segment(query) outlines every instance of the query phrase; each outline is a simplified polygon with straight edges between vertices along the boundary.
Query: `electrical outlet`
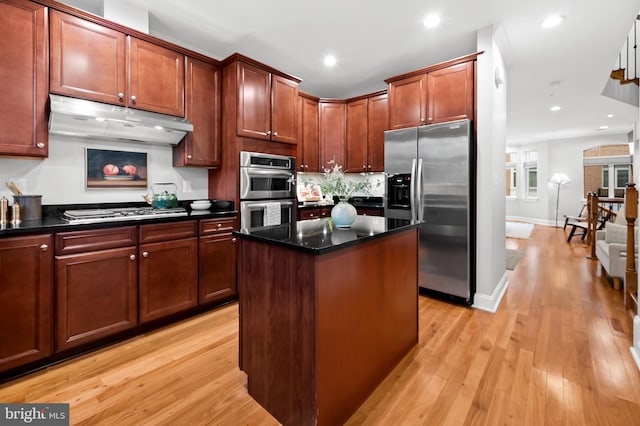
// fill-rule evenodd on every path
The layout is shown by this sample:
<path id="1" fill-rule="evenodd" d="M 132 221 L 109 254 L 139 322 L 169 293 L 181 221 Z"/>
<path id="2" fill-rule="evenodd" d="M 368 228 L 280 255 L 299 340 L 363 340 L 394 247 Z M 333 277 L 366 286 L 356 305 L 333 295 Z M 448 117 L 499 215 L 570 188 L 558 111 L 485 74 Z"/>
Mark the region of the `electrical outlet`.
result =
<path id="1" fill-rule="evenodd" d="M 183 192 L 186 193 L 190 193 L 192 190 L 192 183 L 190 180 L 187 180 L 183 181 Z"/>

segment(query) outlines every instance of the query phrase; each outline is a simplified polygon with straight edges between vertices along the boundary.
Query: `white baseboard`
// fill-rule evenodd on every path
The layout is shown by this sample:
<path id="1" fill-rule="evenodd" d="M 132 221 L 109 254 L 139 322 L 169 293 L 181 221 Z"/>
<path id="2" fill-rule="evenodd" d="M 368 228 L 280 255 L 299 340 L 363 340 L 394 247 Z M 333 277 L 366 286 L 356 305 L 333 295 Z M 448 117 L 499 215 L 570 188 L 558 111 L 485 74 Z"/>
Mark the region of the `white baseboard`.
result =
<path id="1" fill-rule="evenodd" d="M 495 313 L 499 307 L 500 304 L 508 287 L 508 276 L 506 272 L 505 272 L 499 283 L 496 287 L 491 295 L 486 295 L 478 293 L 474 294 L 474 302 L 472 306 L 473 308 L 486 311 L 491 313 Z"/>
<path id="2" fill-rule="evenodd" d="M 517 216 L 506 216 L 506 221 L 517 221 L 535 224 L 539 225 L 550 226 L 555 227 L 555 220 L 546 220 L 534 218 Z M 558 219 L 558 227 L 564 226 L 564 217 L 562 220 Z"/>

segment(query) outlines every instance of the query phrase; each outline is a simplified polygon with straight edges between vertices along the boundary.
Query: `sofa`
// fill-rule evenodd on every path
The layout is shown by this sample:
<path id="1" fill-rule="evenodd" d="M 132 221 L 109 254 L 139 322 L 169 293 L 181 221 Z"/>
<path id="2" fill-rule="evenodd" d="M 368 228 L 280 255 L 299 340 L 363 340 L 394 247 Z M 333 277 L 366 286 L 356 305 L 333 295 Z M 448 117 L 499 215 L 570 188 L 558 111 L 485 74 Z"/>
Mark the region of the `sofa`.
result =
<path id="1" fill-rule="evenodd" d="M 613 285 L 615 289 L 620 289 L 622 280 L 625 276 L 627 247 L 626 245 L 627 233 L 627 227 L 624 208 L 621 208 L 618 212 L 614 222 L 607 222 L 603 230 L 596 231 L 595 246 L 595 252 L 597 258 L 609 277 L 613 279 Z M 636 265 L 637 267 L 638 241 L 638 226 L 635 226 L 635 243 Z"/>

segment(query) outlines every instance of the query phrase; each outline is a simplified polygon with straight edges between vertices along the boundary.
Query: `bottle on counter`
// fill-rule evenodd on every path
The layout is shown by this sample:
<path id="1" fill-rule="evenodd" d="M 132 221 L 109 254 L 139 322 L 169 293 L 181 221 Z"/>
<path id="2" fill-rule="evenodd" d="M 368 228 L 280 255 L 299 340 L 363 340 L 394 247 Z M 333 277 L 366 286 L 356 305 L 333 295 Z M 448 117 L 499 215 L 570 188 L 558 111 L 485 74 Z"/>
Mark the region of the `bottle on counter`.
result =
<path id="1" fill-rule="evenodd" d="M 21 220 L 20 215 L 20 206 L 17 202 L 12 205 L 12 218 L 11 222 L 13 226 L 20 224 Z"/>
<path id="2" fill-rule="evenodd" d="M 9 220 L 9 215 L 8 200 L 4 195 L 0 200 L 0 225 L 2 225 L 6 224 Z"/>

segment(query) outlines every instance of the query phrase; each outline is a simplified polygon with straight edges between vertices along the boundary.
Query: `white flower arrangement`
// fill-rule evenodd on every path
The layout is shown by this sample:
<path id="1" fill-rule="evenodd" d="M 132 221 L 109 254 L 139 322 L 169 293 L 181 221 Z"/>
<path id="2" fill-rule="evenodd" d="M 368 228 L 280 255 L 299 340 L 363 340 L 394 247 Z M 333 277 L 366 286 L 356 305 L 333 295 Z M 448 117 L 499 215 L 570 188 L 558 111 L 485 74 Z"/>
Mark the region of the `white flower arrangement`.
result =
<path id="1" fill-rule="evenodd" d="M 342 170 L 342 166 L 338 165 L 334 159 L 328 162 L 329 168 L 325 169 L 324 174 L 325 180 L 320 186 L 322 191 L 325 196 L 334 196 L 338 197 L 340 201 L 346 201 L 356 193 L 362 193 L 369 194 L 371 189 L 371 183 L 367 180 L 356 182 L 347 178 L 345 174 Z"/>

